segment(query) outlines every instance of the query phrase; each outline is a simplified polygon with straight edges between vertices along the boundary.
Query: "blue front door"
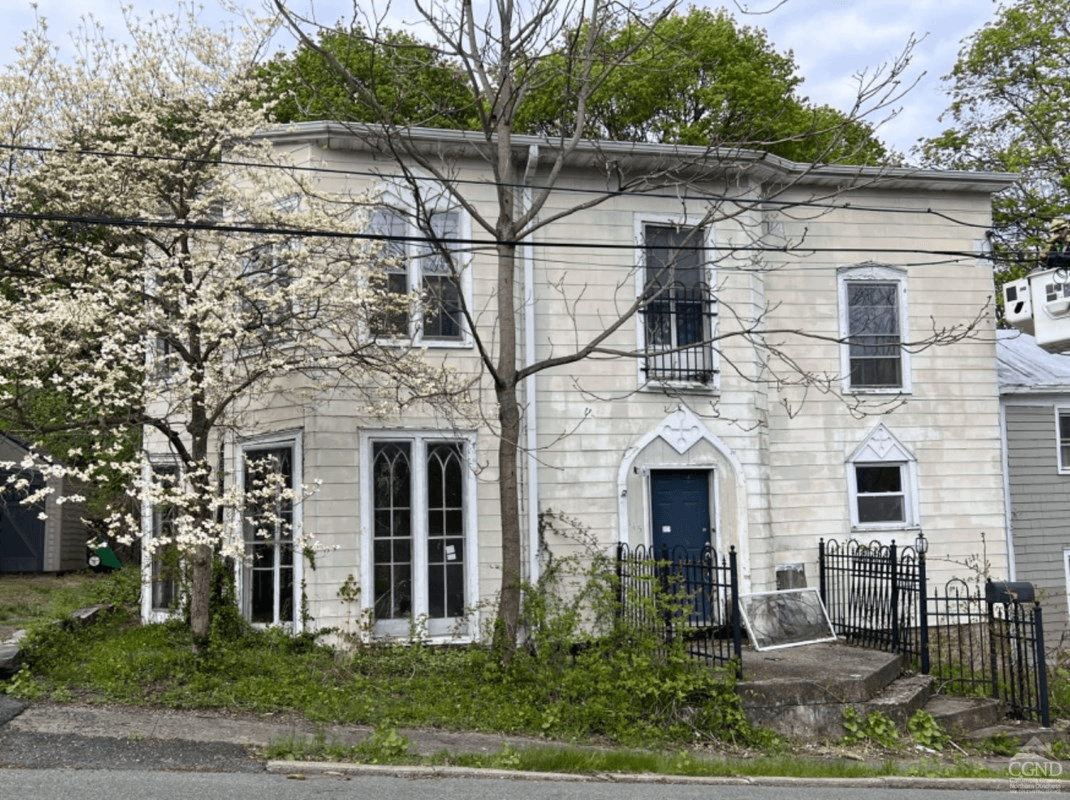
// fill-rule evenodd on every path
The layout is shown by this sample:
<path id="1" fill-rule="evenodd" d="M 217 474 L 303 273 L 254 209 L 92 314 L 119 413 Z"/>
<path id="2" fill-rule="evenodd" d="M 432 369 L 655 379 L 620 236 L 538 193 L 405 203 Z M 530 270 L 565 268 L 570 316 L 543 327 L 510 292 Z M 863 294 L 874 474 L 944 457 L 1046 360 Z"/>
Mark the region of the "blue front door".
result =
<path id="1" fill-rule="evenodd" d="M 703 546 L 714 543 L 711 533 L 710 496 L 710 482 L 711 474 L 709 470 L 658 470 L 651 473 L 652 539 L 656 552 L 660 553 L 663 546 L 671 550 L 681 547 L 691 556 L 697 556 Z"/>

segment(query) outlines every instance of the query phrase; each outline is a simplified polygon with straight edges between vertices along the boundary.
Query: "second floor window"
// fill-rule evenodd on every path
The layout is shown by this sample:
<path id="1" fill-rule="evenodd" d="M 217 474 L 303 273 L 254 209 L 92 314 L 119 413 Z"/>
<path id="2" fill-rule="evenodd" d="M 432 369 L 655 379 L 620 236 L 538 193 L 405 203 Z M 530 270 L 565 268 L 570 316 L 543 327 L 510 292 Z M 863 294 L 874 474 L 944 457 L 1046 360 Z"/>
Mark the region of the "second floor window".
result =
<path id="1" fill-rule="evenodd" d="M 460 342 L 464 339 L 459 253 L 455 241 L 460 235 L 460 215 L 454 210 L 433 212 L 422 227 L 410 216 L 396 209 L 384 208 L 376 212 L 372 220 L 373 232 L 384 237 L 385 284 L 388 293 L 410 297 L 414 300 L 406 311 L 403 304 L 385 311 L 372 321 L 372 333 L 378 337 L 418 338 L 424 341 Z"/>
<path id="2" fill-rule="evenodd" d="M 868 282 L 847 282 L 848 330 L 851 387 L 855 388 L 876 387 L 898 387 L 902 385 L 901 341 L 899 321 L 898 283 Z"/>
<path id="3" fill-rule="evenodd" d="M 706 281 L 705 232 L 699 228 L 649 224 L 644 227 L 644 306 L 642 310 L 644 342 L 643 370 L 647 380 L 682 382 L 712 386 L 715 372 L 712 343 L 713 307 L 711 292 Z"/>
<path id="4" fill-rule="evenodd" d="M 248 344 L 253 344 L 254 340 L 262 344 L 276 343 L 291 338 L 294 319 L 294 310 L 289 288 L 292 281 L 291 244 L 281 243 L 258 247 L 250 255 L 243 266 L 242 314 L 243 328 L 249 337 Z"/>
<path id="5" fill-rule="evenodd" d="M 840 308 L 841 364 L 844 390 L 850 392 L 907 393 L 911 391 L 910 351 L 904 344 L 909 341 L 907 303 L 907 273 L 903 269 L 872 263 L 867 263 L 839 270 L 838 278 Z"/>

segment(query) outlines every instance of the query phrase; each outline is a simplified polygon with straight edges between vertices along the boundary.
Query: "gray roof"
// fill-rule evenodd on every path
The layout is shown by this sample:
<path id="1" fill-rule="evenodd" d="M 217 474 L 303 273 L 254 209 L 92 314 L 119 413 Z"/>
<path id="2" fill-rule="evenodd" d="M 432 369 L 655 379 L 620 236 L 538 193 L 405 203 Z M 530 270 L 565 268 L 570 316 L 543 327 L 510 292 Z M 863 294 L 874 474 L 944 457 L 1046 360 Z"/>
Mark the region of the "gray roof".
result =
<path id="1" fill-rule="evenodd" d="M 1033 336 L 1014 330 L 999 330 L 997 342 L 997 379 L 1001 394 L 1013 394 L 1070 392 L 1070 355 L 1048 353 L 1036 344 Z"/>

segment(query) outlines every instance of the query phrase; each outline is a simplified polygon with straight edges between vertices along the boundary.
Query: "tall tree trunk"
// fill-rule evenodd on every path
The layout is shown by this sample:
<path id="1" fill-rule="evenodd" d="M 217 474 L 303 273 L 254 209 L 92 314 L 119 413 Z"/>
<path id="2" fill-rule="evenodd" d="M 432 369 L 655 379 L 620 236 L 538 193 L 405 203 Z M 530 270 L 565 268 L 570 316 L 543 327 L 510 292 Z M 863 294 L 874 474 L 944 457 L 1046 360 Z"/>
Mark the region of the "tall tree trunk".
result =
<path id="1" fill-rule="evenodd" d="M 501 517 L 502 579 L 498 613 L 497 643 L 507 656 L 514 650 L 517 642 L 521 597 L 521 527 L 520 522 L 518 460 L 520 429 L 520 417 L 515 380 L 498 387 L 496 394 L 499 412 L 500 434 L 498 451 L 499 469 L 499 504 Z"/>
<path id="2" fill-rule="evenodd" d="M 521 599 L 521 536 L 518 463 L 521 428 L 518 398 L 517 351 L 517 314 L 515 298 L 516 266 L 514 176 L 508 127 L 503 125 L 499 135 L 499 168 L 498 273 L 497 278 L 499 349 L 495 389 L 500 430 L 498 452 L 499 474 L 499 500 L 502 553 L 502 578 L 496 636 L 507 659 L 516 647 Z"/>
<path id="3" fill-rule="evenodd" d="M 211 544 L 198 545 L 192 559 L 190 594 L 190 626 L 195 645 L 198 650 L 204 649 L 209 637 L 211 622 L 210 612 L 212 585 L 212 569 L 214 552 Z"/>

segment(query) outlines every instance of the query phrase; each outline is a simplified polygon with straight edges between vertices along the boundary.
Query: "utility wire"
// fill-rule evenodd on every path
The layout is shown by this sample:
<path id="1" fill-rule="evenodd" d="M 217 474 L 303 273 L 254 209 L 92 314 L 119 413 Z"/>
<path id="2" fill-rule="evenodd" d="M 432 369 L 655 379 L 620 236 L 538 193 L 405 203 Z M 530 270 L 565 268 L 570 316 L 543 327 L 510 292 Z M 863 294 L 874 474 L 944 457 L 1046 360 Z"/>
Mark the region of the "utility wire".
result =
<path id="1" fill-rule="evenodd" d="M 507 242 L 494 239 L 393 235 L 377 233 L 226 223 L 222 222 L 85 216 L 54 213 L 0 211 L 0 219 L 61 223 L 77 226 L 103 226 L 108 227 L 218 232 L 311 238 L 341 239 L 392 242 L 436 243 L 448 248 L 491 249 L 503 244 L 520 245 L 529 244 L 526 240 Z M 767 246 L 752 244 L 729 245 L 722 248 L 698 244 L 675 247 L 676 251 L 777 253 L 814 255 L 831 253 L 908 254 L 944 257 L 950 259 L 996 259 L 995 254 L 950 250 L 934 250 L 921 248 L 817 247 L 802 245 Z M 628 250 L 633 251 L 641 247 L 635 243 L 585 242 L 539 240 L 530 244 L 537 247 L 607 251 Z"/>

